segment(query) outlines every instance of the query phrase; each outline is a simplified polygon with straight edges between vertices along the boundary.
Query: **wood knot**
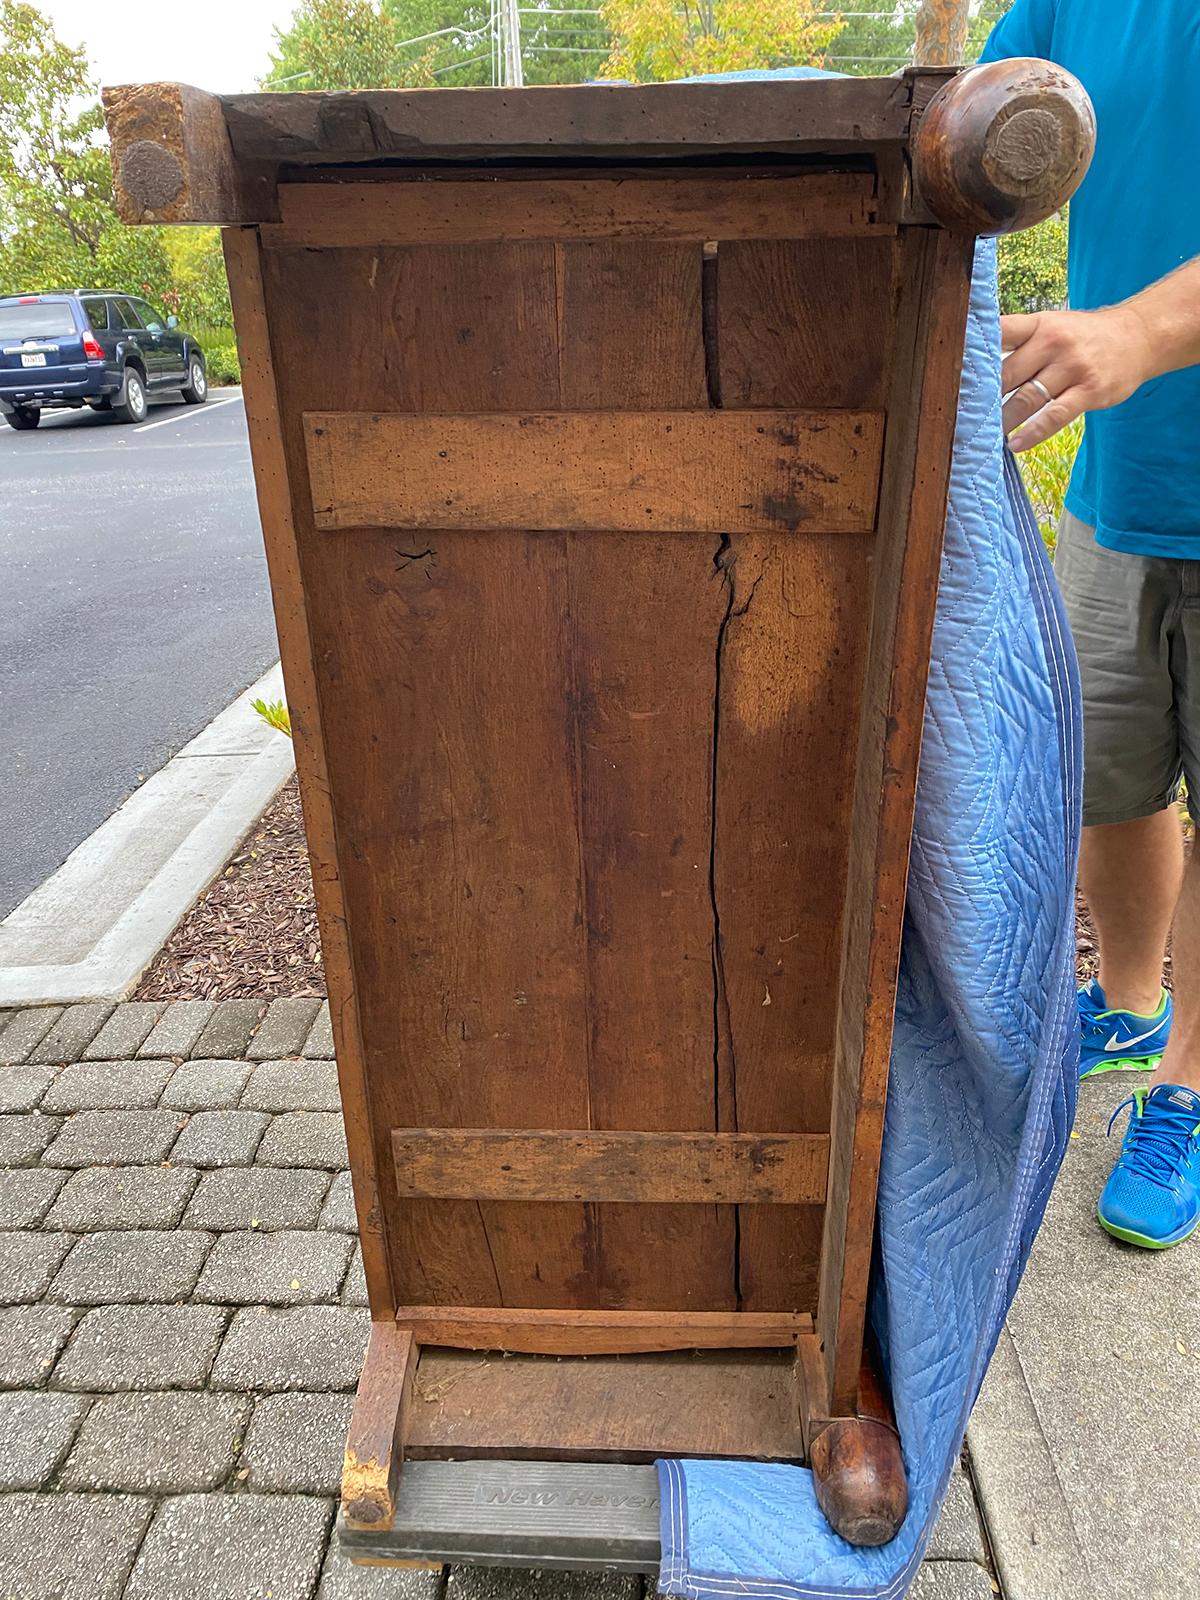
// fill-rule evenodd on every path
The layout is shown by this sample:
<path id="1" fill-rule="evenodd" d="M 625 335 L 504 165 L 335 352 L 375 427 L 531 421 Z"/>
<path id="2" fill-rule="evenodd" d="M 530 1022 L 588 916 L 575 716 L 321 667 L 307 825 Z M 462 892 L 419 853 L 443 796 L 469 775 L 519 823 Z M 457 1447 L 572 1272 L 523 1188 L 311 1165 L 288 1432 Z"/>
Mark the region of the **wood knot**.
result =
<path id="1" fill-rule="evenodd" d="M 982 163 L 988 175 L 999 188 L 1024 190 L 1042 183 L 1061 165 L 1063 156 L 1064 132 L 1059 115 L 1049 107 L 1028 107 L 1016 110 L 997 124 L 986 144 Z"/>
<path id="2" fill-rule="evenodd" d="M 181 163 L 175 154 L 163 145 L 151 140 L 140 140 L 129 145 L 121 156 L 120 185 L 142 210 L 151 211 L 161 210 L 176 200 L 184 188 L 185 176 Z"/>
<path id="3" fill-rule="evenodd" d="M 374 1526 L 384 1521 L 387 1516 L 386 1509 L 375 1500 L 361 1497 L 343 1503 L 343 1511 L 347 1521 L 368 1526 Z"/>

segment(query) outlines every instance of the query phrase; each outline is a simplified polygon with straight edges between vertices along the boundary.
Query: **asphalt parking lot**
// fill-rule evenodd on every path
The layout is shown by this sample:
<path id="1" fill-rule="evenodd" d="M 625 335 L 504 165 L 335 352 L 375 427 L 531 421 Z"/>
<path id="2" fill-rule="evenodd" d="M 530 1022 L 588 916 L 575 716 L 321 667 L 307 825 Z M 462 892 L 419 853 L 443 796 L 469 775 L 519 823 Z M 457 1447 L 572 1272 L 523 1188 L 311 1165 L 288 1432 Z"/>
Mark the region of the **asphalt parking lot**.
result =
<path id="1" fill-rule="evenodd" d="M 48 413 L 37 430 L 19 433 L 0 424 L 0 914 L 6 915 L 140 784 L 277 658 L 275 635 L 240 389 L 215 390 L 204 407 L 187 407 L 174 396 L 152 405 L 146 422 L 135 427 L 89 410 Z"/>

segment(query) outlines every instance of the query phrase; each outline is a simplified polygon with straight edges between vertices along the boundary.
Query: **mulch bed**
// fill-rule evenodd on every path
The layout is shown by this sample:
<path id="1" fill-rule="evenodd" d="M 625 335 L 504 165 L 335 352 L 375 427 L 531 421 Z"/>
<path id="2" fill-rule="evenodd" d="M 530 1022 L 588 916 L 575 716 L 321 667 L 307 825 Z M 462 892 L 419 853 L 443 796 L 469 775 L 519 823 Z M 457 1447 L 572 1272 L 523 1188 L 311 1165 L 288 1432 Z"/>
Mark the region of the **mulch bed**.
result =
<path id="1" fill-rule="evenodd" d="M 239 853 L 180 924 L 147 973 L 133 998 L 146 1000 L 305 997 L 325 997 L 327 992 L 318 936 L 311 875 L 307 857 L 297 785 L 294 777 L 277 797 Z M 1078 976 L 1082 983 L 1096 970 L 1096 938 L 1082 901 L 1077 901 Z M 1171 958 L 1168 952 L 1164 971 L 1169 984 Z"/>
<path id="2" fill-rule="evenodd" d="M 1091 920 L 1081 897 L 1077 896 L 1076 903 L 1077 973 L 1078 981 L 1082 984 L 1095 975 L 1098 966 L 1096 936 Z"/>
<path id="3" fill-rule="evenodd" d="M 326 997 L 326 988 L 298 789 L 294 776 L 274 801 L 228 866 L 181 922 L 144 977 L 133 998 L 143 1000 Z"/>

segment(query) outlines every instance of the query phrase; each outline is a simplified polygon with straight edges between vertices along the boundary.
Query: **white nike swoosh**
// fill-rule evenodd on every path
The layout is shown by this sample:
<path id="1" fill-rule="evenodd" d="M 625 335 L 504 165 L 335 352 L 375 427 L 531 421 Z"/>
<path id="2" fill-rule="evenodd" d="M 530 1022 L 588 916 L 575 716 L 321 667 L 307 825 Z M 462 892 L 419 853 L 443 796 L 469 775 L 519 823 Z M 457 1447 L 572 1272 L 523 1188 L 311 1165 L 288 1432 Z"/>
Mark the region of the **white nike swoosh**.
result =
<path id="1" fill-rule="evenodd" d="M 1160 1031 L 1161 1023 L 1147 1032 L 1129 1039 L 1121 1040 L 1115 1031 L 1103 1048 L 1107 1051 L 1118 1049 L 1127 1049 L 1136 1044 L 1150 1038 Z"/>

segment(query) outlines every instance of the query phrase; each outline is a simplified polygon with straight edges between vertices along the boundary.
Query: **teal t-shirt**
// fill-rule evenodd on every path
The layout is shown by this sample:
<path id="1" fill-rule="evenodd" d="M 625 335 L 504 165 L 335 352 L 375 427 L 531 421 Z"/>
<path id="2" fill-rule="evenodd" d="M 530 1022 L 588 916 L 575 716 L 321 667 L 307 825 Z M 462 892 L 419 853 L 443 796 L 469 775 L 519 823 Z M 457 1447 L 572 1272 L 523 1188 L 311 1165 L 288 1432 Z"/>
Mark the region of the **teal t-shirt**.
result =
<path id="1" fill-rule="evenodd" d="M 1126 299 L 1200 253 L 1200 0 L 1018 0 L 994 28 L 980 59 L 987 61 L 1019 56 L 1040 56 L 1063 66 L 1081 81 L 1095 105 L 1098 143 L 1091 166 L 1069 209 L 1068 294 L 1071 308 L 1093 309 Z M 1101 545 L 1133 554 L 1200 559 L 1200 365 L 1151 380 L 1120 406 L 1089 414 L 1066 500 L 1068 510 L 1095 528 Z"/>

